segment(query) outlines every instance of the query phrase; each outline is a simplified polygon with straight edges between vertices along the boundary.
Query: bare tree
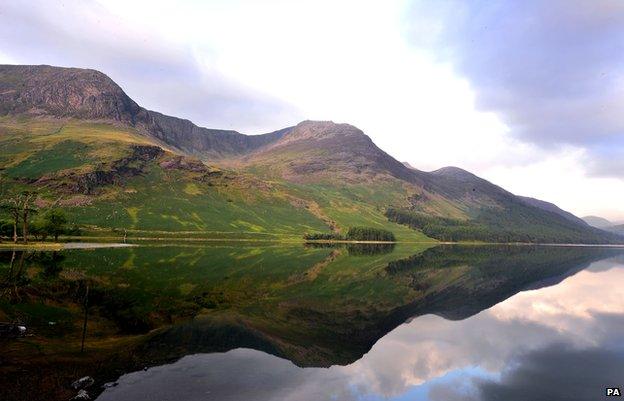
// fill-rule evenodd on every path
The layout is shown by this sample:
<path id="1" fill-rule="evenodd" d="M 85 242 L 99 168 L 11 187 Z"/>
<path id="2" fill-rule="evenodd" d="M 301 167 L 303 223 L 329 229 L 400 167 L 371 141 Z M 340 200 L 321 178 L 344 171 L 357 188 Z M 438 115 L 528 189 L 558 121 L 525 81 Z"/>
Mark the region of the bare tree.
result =
<path id="1" fill-rule="evenodd" d="M 18 228 L 21 216 L 22 224 L 22 237 L 25 244 L 28 240 L 28 232 L 29 216 L 34 213 L 36 213 L 36 209 L 33 206 L 33 202 L 36 196 L 36 193 L 27 191 L 15 195 L 6 197 L 0 205 L 1 209 L 6 210 L 13 220 L 13 242 L 17 244 L 18 236 Z"/>
<path id="2" fill-rule="evenodd" d="M 17 195 L 12 197 L 5 199 L 3 203 L 0 207 L 4 210 L 6 210 L 11 217 L 13 221 L 13 242 L 17 244 L 18 234 L 18 229 L 19 221 L 23 206 L 22 205 L 22 195 Z"/>
<path id="3" fill-rule="evenodd" d="M 23 242 L 26 243 L 28 242 L 28 236 L 29 214 L 35 214 L 37 210 L 32 207 L 33 202 L 36 195 L 34 192 L 25 192 L 21 194 L 23 199 L 22 204 L 22 218 L 23 228 L 22 232 L 23 236 Z"/>

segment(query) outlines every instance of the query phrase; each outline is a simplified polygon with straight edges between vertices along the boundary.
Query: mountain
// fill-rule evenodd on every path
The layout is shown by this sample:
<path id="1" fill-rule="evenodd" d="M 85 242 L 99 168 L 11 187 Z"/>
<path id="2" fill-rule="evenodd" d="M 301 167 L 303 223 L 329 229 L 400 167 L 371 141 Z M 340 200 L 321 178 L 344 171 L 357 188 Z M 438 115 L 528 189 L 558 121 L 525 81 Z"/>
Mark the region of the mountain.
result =
<path id="1" fill-rule="evenodd" d="M 613 226 L 615 224 L 610 221 L 604 218 L 596 216 L 586 216 L 582 218 L 586 223 L 594 227 L 603 229 L 606 228 Z"/>
<path id="2" fill-rule="evenodd" d="M 583 225 L 584 224 L 588 224 L 595 227 L 594 225 L 587 223 L 584 218 L 580 218 L 558 207 L 557 205 L 537 199 L 528 197 L 524 197 L 520 196 L 519 198 L 524 201 L 529 205 L 557 214 L 567 219 L 572 222 Z"/>
<path id="3" fill-rule="evenodd" d="M 604 218 L 596 216 L 586 216 L 582 219 L 589 225 L 603 230 L 617 234 L 624 237 L 624 224 L 612 222 Z"/>
<path id="4" fill-rule="evenodd" d="M 59 118 L 67 117 L 89 120 L 104 120 L 127 124 L 173 148 L 187 153 L 200 155 L 206 158 L 215 158 L 247 152 L 279 138 L 282 134 L 278 131 L 269 135 L 250 136 L 229 130 L 216 130 L 199 127 L 187 120 L 169 116 L 142 108 L 128 96 L 116 83 L 103 73 L 89 69 L 65 68 L 42 66 L 1 65 L 0 70 L 0 115 L 53 116 Z"/>
<path id="5" fill-rule="evenodd" d="M 409 169 L 376 146 L 370 138 L 357 128 L 348 124 L 337 124 L 330 121 L 304 121 L 296 126 L 282 131 L 280 138 L 257 149 L 238 159 L 237 163 L 245 168 L 270 169 L 273 175 L 292 181 L 321 181 L 325 179 L 359 183 L 364 176 L 373 179 L 379 175 L 408 181 L 419 182 L 419 173 Z"/>
<path id="6" fill-rule="evenodd" d="M 73 68 L 59 68 L 48 66 L 38 66 L 2 65 L 0 69 L 0 113 L 5 114 L 51 115 L 59 117 L 74 117 L 88 119 L 107 119 L 134 124 L 137 120 L 147 118 L 146 112 L 124 93 L 122 89 L 107 76 L 97 71 Z"/>
<path id="7" fill-rule="evenodd" d="M 530 198 L 517 196 L 469 172 L 457 167 L 446 167 L 429 173 L 436 179 L 429 179 L 427 185 L 430 190 L 440 194 L 464 211 L 468 217 L 464 219 L 459 218 L 451 219 L 448 215 L 424 216 L 412 210 L 391 209 L 387 215 L 392 221 L 406 224 L 413 228 L 418 229 L 435 238 L 452 241 L 463 240 L 471 240 L 505 242 L 593 242 L 610 241 L 619 242 L 621 239 L 589 226 L 575 216 L 550 203 Z"/>
<path id="8" fill-rule="evenodd" d="M 608 228 L 608 231 L 610 231 L 620 235 L 624 236 L 624 224 L 619 225 L 613 226 Z"/>
<path id="9" fill-rule="evenodd" d="M 620 242 L 620 237 L 591 227 L 553 204 L 517 196 L 462 169 L 450 167 L 431 172 L 424 172 L 399 162 L 375 145 L 371 139 L 355 126 L 327 121 L 308 121 L 263 135 L 249 136 L 235 131 L 201 128 L 188 121 L 145 109 L 129 98 L 119 86 L 103 73 L 91 70 L 45 66 L 0 66 L 0 182 L 9 193 L 28 188 L 38 191 L 37 205 L 44 208 L 56 203 L 67 208 L 72 222 L 89 227 L 91 234 L 103 230 L 129 230 L 137 235 L 151 235 L 183 231 L 202 236 L 266 238 L 301 237 L 304 232 L 343 232 L 353 225 L 390 229 L 402 240 L 465 240 L 541 242 Z"/>

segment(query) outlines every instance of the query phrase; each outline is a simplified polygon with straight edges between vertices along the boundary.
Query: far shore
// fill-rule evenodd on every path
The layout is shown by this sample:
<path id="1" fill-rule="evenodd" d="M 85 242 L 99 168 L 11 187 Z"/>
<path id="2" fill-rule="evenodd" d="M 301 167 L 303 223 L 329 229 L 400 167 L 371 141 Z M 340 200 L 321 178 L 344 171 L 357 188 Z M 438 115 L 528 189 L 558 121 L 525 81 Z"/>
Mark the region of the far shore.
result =
<path id="1" fill-rule="evenodd" d="M 624 244 L 586 244 L 564 243 L 524 243 L 520 242 L 504 243 L 467 241 L 463 242 L 433 241 L 362 241 L 340 240 L 306 240 L 294 238 L 204 238 L 188 237 L 184 238 L 166 237 L 133 237 L 129 238 L 109 237 L 84 236 L 78 237 L 62 238 L 70 241 L 64 242 L 51 242 L 31 241 L 27 243 L 0 242 L 0 250 L 28 250 L 55 251 L 77 249 L 117 248 L 141 246 L 143 243 L 156 242 L 162 245 L 174 245 L 182 243 L 233 243 L 286 244 L 290 245 L 299 244 L 337 244 L 367 244 L 371 245 L 416 244 L 433 246 L 444 245 L 486 246 L 490 245 L 507 246 L 537 246 L 560 247 L 591 247 L 624 248 Z"/>
<path id="2" fill-rule="evenodd" d="M 22 243 L 0 242 L 0 250 L 31 250 L 52 251 L 56 251 L 72 249 L 85 249 L 108 248 L 130 247 L 137 246 L 136 244 L 125 243 L 87 242 L 41 242 L 33 241 L 35 242 Z"/>

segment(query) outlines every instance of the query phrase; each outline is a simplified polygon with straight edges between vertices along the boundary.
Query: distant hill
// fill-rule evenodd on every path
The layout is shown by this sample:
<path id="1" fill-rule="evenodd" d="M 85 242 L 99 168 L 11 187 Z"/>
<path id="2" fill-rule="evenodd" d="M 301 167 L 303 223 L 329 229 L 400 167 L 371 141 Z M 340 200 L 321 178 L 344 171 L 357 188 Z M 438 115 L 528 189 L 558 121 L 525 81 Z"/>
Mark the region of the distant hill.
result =
<path id="1" fill-rule="evenodd" d="M 45 66 L 0 66 L 0 183 L 9 193 L 27 188 L 39 192 L 38 204 L 44 207 L 59 199 L 69 211 L 74 222 L 115 229 L 205 231 L 212 235 L 298 237 L 309 231 L 344 231 L 351 226 L 367 226 L 392 230 L 401 239 L 421 240 L 425 239 L 539 242 L 621 242 L 621 237 L 591 227 L 571 214 L 547 202 L 517 196 L 465 170 L 450 166 L 431 172 L 421 171 L 398 161 L 375 145 L 371 139 L 355 126 L 327 121 L 307 121 L 263 135 L 249 136 L 234 131 L 202 128 L 188 121 L 144 109 L 126 95 L 120 87 L 103 73 L 91 70 Z"/>
<path id="2" fill-rule="evenodd" d="M 613 226 L 615 224 L 610 221 L 604 218 L 596 216 L 586 216 L 582 218 L 586 223 L 594 227 L 599 228 L 605 228 Z"/>
<path id="3" fill-rule="evenodd" d="M 571 213 L 564 210 L 552 203 L 547 202 L 533 198 L 527 197 L 519 197 L 523 200 L 528 204 L 532 206 L 537 207 L 544 210 L 555 213 L 567 219 L 572 222 L 580 224 L 587 224 L 591 225 L 583 219 L 576 216 Z"/>
<path id="4" fill-rule="evenodd" d="M 608 230 L 624 236 L 624 224 L 620 225 L 613 226 L 608 228 Z"/>
<path id="5" fill-rule="evenodd" d="M 624 224 L 615 223 L 608 220 L 604 218 L 595 216 L 586 216 L 582 218 L 586 223 L 594 227 L 623 236 L 624 236 Z"/>

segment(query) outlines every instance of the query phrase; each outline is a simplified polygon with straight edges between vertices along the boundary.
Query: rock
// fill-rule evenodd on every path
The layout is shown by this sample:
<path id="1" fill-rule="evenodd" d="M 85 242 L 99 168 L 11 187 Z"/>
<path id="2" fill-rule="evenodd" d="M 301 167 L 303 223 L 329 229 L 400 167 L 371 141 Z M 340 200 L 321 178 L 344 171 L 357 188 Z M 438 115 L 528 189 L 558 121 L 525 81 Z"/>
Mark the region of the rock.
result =
<path id="1" fill-rule="evenodd" d="M 122 125 L 130 126 L 149 136 L 178 149 L 185 151 L 190 150 L 215 159 L 226 155 L 237 155 L 257 149 L 282 137 L 287 129 L 263 135 L 245 135 L 235 131 L 209 129 L 196 126 L 190 121 L 147 110 L 137 104 L 109 77 L 98 71 L 85 69 L 27 65 L 0 65 L 0 115 L 10 114 L 15 115 L 48 116 L 60 118 L 75 118 L 91 120 L 104 120 Z"/>
<path id="2" fill-rule="evenodd" d="M 162 161 L 160 164 L 161 167 L 167 170 L 178 169 L 202 173 L 210 171 L 201 161 L 181 156 L 176 156 L 169 159 Z"/>
<path id="3" fill-rule="evenodd" d="M 60 117 L 73 117 L 89 119 L 108 119 L 122 122 L 131 123 L 136 120 L 137 116 L 145 111 L 127 96 L 119 86 L 103 73 L 91 70 L 72 68 L 61 68 L 48 66 L 2 65 L 0 69 L 0 74 L 3 78 L 0 82 L 0 114 L 15 113 L 25 113 L 33 115 L 50 115 Z"/>
<path id="4" fill-rule="evenodd" d="M 73 382 L 71 386 L 75 389 L 78 390 L 87 388 L 93 385 L 95 381 L 94 380 L 93 378 L 89 376 L 85 376 Z"/>
<path id="5" fill-rule="evenodd" d="M 0 338 L 17 338 L 26 336 L 27 329 L 25 326 L 17 324 L 11 323 L 0 323 Z"/>
<path id="6" fill-rule="evenodd" d="M 86 401 L 91 400 L 91 398 L 88 393 L 84 390 L 80 390 L 76 396 L 71 399 L 71 401 Z"/>

